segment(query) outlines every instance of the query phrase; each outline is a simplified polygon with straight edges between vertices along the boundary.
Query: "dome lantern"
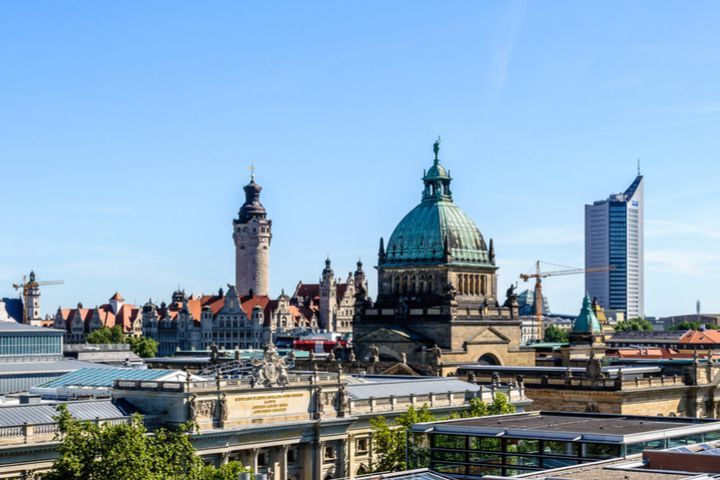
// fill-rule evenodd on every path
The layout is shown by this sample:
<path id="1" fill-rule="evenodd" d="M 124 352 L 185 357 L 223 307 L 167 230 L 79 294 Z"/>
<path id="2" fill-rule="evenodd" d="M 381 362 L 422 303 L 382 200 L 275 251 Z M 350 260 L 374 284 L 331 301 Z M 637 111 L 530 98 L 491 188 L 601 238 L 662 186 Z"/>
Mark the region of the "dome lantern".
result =
<path id="1" fill-rule="evenodd" d="M 424 174 L 422 179 L 425 187 L 423 193 L 423 201 L 432 201 L 447 200 L 452 201 L 452 194 L 450 188 L 451 178 L 449 172 L 440 164 L 438 154 L 439 156 L 440 136 L 433 145 L 435 157 L 432 166 Z"/>

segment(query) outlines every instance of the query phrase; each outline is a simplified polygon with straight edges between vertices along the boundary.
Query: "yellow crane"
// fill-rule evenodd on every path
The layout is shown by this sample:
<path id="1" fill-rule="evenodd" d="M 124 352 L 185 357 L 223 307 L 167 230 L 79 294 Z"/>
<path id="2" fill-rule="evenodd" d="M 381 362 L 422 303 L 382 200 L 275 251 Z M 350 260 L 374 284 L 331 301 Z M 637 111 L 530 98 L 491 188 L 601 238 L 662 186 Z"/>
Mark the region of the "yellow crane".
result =
<path id="1" fill-rule="evenodd" d="M 24 275 L 21 283 L 15 283 L 11 286 L 16 290 L 22 289 L 23 313 L 23 323 L 27 324 L 28 322 L 27 314 L 28 294 L 30 289 L 42 286 L 59 285 L 65 283 L 61 280 L 43 281 L 38 281 L 36 280 L 34 271 L 30 271 L 29 280 L 28 277 Z"/>
<path id="2" fill-rule="evenodd" d="M 544 332 L 542 328 L 543 307 L 542 284 L 542 279 L 553 276 L 560 276 L 596 272 L 606 272 L 614 269 L 613 265 L 585 268 L 579 268 L 565 267 L 561 265 L 555 265 L 548 262 L 542 262 L 557 267 L 563 267 L 563 270 L 543 271 L 541 269 L 541 260 L 536 260 L 534 273 L 520 274 L 520 279 L 526 282 L 533 278 L 535 279 L 534 298 L 534 302 L 535 314 L 540 334 L 542 336 Z"/>

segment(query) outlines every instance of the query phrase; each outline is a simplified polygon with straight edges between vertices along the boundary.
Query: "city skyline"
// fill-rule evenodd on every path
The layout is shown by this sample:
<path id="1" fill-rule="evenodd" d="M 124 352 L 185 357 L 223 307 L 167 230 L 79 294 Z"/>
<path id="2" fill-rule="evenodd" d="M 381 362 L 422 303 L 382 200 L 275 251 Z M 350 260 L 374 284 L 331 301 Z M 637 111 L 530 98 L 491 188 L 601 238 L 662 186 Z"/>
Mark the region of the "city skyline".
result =
<path id="1" fill-rule="evenodd" d="M 231 222 L 242 202 L 249 166 L 254 163 L 273 231 L 270 292 L 273 297 L 302 281 L 317 281 L 327 254 L 341 278 L 362 258 L 368 272 L 372 297 L 376 289 L 377 242 L 421 196 L 417 181 L 432 159 L 431 143 L 439 133 L 443 139 L 441 158 L 454 177 L 454 196 L 486 237 L 495 239 L 501 291 L 539 260 L 578 267 L 583 265 L 583 206 L 631 183 L 639 156 L 646 181 L 646 314 L 660 316 L 693 312 L 699 298 L 705 312 L 720 311 L 712 286 L 720 261 L 715 245 L 720 234 L 710 220 L 719 208 L 716 130 L 720 122 L 715 45 L 719 35 L 711 26 L 720 12 L 710 4 L 703 12 L 627 5 L 618 19 L 612 4 L 582 9 L 567 3 L 543 8 L 517 1 L 509 4 L 463 4 L 443 11 L 425 4 L 393 6 L 381 18 L 355 3 L 321 13 L 305 7 L 206 10 L 199 16 L 187 5 L 170 13 L 161 6 L 148 6 L 139 17 L 137 8 L 115 5 L 110 14 L 85 3 L 73 9 L 3 5 L 0 59 L 12 72 L 0 80 L 1 121 L 5 134 L 0 150 L 5 181 L 0 194 L 9 207 L 0 241 L 0 297 L 16 295 L 10 286 L 34 268 L 42 280 L 64 279 L 65 285 L 42 289 L 43 315 L 81 301 L 89 306 L 104 303 L 117 289 L 128 301 L 167 300 L 178 285 L 195 294 L 212 292 L 233 281 L 234 257 Z M 548 279 L 544 289 L 553 312 L 576 314 L 584 295 L 583 276 Z M 245 28 L 231 28 L 237 18 Z"/>

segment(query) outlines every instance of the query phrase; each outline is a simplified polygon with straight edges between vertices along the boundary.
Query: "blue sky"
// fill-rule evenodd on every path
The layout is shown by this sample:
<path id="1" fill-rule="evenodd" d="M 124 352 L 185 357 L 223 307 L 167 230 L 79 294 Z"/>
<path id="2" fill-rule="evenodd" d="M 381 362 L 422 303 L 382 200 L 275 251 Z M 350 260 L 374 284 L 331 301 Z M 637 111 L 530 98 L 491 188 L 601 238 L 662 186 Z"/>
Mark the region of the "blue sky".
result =
<path id="1" fill-rule="evenodd" d="M 1 2 L 0 9 L 0 143 L 2 226 L 0 233 L 0 297 L 13 294 L 10 284 L 34 267 L 42 279 L 64 279 L 65 285 L 45 288 L 42 307 L 46 314 L 81 301 L 87 306 L 103 303 L 118 289 L 129 301 L 166 300 L 178 285 L 193 293 L 212 292 L 234 279 L 231 221 L 241 203 L 249 165 L 253 162 L 273 226 L 271 290 L 292 290 L 298 280 L 316 281 L 328 253 L 338 275 L 346 275 L 360 256 L 369 270 L 375 264 L 378 241 L 420 200 L 422 170 L 431 164 L 433 139 L 442 135 L 441 159 L 454 175 L 454 198 L 475 220 L 486 238 L 495 238 L 502 291 L 538 259 L 565 265 L 583 265 L 583 205 L 626 188 L 635 175 L 638 157 L 646 180 L 646 314 L 662 315 L 693 312 L 698 298 L 706 311 L 720 312 L 720 297 L 715 293 L 720 261 L 718 134 L 720 130 L 720 9 L 716 2 L 426 2 L 76 2 Z M 579 309 L 584 286 L 582 275 L 549 279 L 544 283 L 553 311 L 573 313 Z"/>

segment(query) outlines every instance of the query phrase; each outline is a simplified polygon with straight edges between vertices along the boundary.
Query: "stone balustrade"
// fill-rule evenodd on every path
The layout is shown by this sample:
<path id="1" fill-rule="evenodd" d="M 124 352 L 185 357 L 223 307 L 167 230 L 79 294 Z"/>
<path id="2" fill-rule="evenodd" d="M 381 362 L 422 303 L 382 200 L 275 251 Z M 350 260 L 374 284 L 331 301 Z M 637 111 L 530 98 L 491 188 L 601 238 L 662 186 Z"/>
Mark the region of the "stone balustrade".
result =
<path id="1" fill-rule="evenodd" d="M 473 398 L 478 398 L 487 403 L 491 403 L 499 392 L 504 394 L 510 402 L 527 400 L 521 387 L 513 386 L 501 386 L 495 387 L 481 386 L 478 391 L 432 393 L 427 395 L 419 395 L 395 396 L 357 400 L 350 400 L 349 405 L 350 414 L 358 414 L 392 412 L 405 412 L 409 406 L 419 407 L 426 405 L 431 408 L 452 407 L 457 407 L 467 403 Z"/>
<path id="2" fill-rule="evenodd" d="M 673 375 L 669 376 L 662 376 L 630 378 L 604 378 L 594 379 L 582 377 L 525 377 L 523 380 L 523 386 L 538 388 L 555 388 L 568 389 L 566 388 L 618 391 L 624 391 L 638 389 L 669 387 L 686 385 L 686 379 L 681 375 Z M 491 377 L 476 378 L 476 381 L 482 381 L 493 382 Z M 505 379 L 501 378 L 501 382 Z"/>
<path id="3" fill-rule="evenodd" d="M 138 390 L 172 392 L 181 392 L 185 391 L 196 392 L 200 392 L 214 390 L 218 390 L 218 381 L 194 381 L 190 382 L 172 381 L 125 380 L 116 380 L 113 388 L 121 390 Z M 331 373 L 320 373 L 316 375 L 310 374 L 302 374 L 290 375 L 288 379 L 288 386 L 318 384 L 318 385 L 337 382 L 337 374 Z M 248 389 L 253 387 L 250 379 L 242 379 L 220 379 L 219 385 L 222 390 L 237 388 Z"/>
<path id="4" fill-rule="evenodd" d="M 0 427 L 0 446 L 6 446 L 55 442 L 59 441 L 60 432 L 58 423 L 52 422 L 50 423 L 41 423 L 35 424 L 25 423 L 21 425 L 17 425 Z M 118 418 L 95 419 L 91 421 L 97 424 L 104 424 L 119 425 L 130 421 L 129 417 L 116 417 Z M 145 416 L 143 419 L 145 426 L 148 430 L 152 430 L 160 426 L 161 422 L 160 417 L 154 416 Z"/>

